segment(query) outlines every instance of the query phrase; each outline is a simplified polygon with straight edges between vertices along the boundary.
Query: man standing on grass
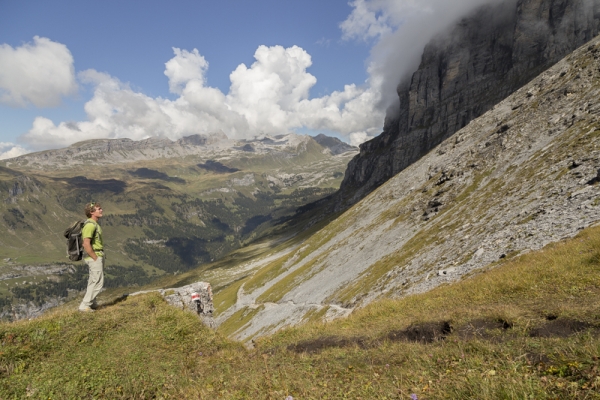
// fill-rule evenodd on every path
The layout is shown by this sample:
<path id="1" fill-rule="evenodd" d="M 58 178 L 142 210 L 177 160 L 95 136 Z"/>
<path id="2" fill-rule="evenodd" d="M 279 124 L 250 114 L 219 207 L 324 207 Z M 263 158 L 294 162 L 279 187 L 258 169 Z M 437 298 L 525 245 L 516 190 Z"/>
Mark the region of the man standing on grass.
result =
<path id="1" fill-rule="evenodd" d="M 102 230 L 98 222 L 103 215 L 103 210 L 99 203 L 92 202 L 86 205 L 85 209 L 85 213 L 88 218 L 85 223 L 82 229 L 83 246 L 85 253 L 84 260 L 89 268 L 89 276 L 87 290 L 82 302 L 79 307 L 79 311 L 84 312 L 92 312 L 97 308 L 96 297 L 100 292 L 103 286 L 104 280 L 103 272 L 105 260 L 103 248 Z"/>

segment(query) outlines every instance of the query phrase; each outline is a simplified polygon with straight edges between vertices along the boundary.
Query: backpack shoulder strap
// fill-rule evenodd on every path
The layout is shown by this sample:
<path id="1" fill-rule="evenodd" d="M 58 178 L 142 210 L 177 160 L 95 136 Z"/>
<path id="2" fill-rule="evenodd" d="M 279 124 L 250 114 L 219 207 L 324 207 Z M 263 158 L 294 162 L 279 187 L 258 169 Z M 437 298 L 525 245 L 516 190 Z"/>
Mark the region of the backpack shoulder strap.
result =
<path id="1" fill-rule="evenodd" d="M 82 228 L 83 231 L 83 227 L 87 224 L 90 223 L 94 225 L 94 231 L 92 235 L 92 236 L 95 240 L 95 237 L 97 229 L 97 223 L 89 219 L 88 219 L 83 223 Z"/>

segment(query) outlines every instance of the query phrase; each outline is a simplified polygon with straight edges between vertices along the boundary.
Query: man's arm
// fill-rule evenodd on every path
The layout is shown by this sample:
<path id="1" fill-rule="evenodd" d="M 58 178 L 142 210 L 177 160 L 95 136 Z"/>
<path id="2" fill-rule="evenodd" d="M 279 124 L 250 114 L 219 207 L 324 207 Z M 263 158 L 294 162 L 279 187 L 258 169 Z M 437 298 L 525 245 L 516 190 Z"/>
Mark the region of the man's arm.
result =
<path id="1" fill-rule="evenodd" d="M 91 238 L 84 238 L 83 241 L 83 247 L 87 254 L 95 261 L 96 261 L 98 257 L 94 251 L 91 244 Z"/>

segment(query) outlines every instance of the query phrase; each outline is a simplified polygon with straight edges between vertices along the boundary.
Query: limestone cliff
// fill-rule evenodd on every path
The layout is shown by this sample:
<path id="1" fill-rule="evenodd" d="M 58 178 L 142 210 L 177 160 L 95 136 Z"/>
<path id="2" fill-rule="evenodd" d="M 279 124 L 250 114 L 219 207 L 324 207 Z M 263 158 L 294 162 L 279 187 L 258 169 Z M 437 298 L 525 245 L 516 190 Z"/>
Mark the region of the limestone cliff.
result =
<path id="1" fill-rule="evenodd" d="M 416 161 L 437 145 L 528 82 L 533 78 L 571 52 L 597 35 L 600 25 L 600 0 L 508 0 L 498 5 L 480 8 L 454 26 L 451 30 L 439 35 L 426 46 L 418 69 L 409 81 L 400 82 L 398 86 L 398 105 L 388 111 L 383 132 L 377 137 L 361 145 L 360 152 L 350 163 L 336 201 L 337 208 L 345 208 L 361 199 L 390 178 Z"/>

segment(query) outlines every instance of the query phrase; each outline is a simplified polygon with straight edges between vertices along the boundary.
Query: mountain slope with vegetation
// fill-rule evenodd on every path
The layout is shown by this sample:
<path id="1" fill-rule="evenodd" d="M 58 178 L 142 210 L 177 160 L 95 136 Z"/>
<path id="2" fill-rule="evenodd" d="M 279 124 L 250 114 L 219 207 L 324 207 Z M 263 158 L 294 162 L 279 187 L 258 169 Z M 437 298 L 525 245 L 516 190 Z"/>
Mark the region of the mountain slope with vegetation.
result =
<path id="1" fill-rule="evenodd" d="M 218 331 L 210 331 L 194 316 L 172 308 L 158 294 L 124 296 L 124 288 L 110 287 L 99 295 L 101 308 L 93 314 L 76 313 L 74 302 L 59 306 L 37 319 L 0 324 L 0 398 L 66 398 L 84 395 L 95 398 L 373 398 L 600 398 L 600 226 L 600 37 L 585 44 L 451 136 L 344 212 L 322 214 L 331 198 L 325 197 L 341 178 L 331 157 L 348 160 L 329 139 L 265 138 L 238 144 L 228 155 L 163 158 L 164 148 L 151 154 L 135 149 L 136 163 L 120 166 L 121 148 L 111 155 L 111 166 L 103 167 L 96 157 L 108 146 L 106 142 L 77 144 L 97 150 L 77 159 L 72 168 L 92 170 L 103 178 L 76 176 L 41 155 L 17 166 L 7 163 L 0 171 L 8 198 L 3 204 L 6 243 L 51 230 L 59 218 L 48 205 L 61 204 L 65 216 L 76 211 L 71 206 L 103 193 L 115 214 L 105 221 L 107 232 L 113 228 L 115 264 L 132 254 L 131 277 L 139 267 L 151 280 L 144 289 L 182 286 L 200 280 L 212 283 Z M 64 278 L 16 285 L 10 293 L 36 296 L 54 283 L 68 293 Z M 78 276 L 83 271 L 56 263 L 56 275 Z M 296 144 L 287 150 L 265 151 L 282 140 Z M 202 242 L 199 248 L 175 234 L 180 230 Z M 253 214 L 243 211 L 257 206 L 262 195 L 272 200 Z M 74 187 L 89 189 L 81 198 L 75 197 Z M 552 2 L 551 7 L 572 4 L 567 0 Z M 299 172 L 300 166 L 313 172 L 305 176 Z M 44 251 L 35 248 L 31 260 Z M 200 200 L 186 197 L 191 190 Z M 526 4 L 549 5 L 540 0 Z M 234 151 L 247 157 L 230 157 Z"/>
<path id="2" fill-rule="evenodd" d="M 62 306 L 34 320 L 0 324 L 0 398 L 168 398 L 284 399 L 367 398 L 389 399 L 526 398 L 547 399 L 564 398 L 599 399 L 600 388 L 600 227 L 587 228 L 574 238 L 550 245 L 542 250 L 499 262 L 496 267 L 452 285 L 445 285 L 422 294 L 373 302 L 347 318 L 328 323 L 314 322 L 256 340 L 250 349 L 207 328 L 193 314 L 174 309 L 155 293 L 108 303 L 94 314 L 83 314 Z"/>
<path id="3" fill-rule="evenodd" d="M 79 143 L 68 148 L 37 153 L 3 161 L 0 167 L 0 246 L 0 305 L 5 307 L 3 316 L 13 318 L 33 315 L 56 303 L 56 296 L 66 298 L 85 287 L 85 266 L 81 263 L 67 263 L 63 230 L 74 221 L 83 218 L 83 206 L 90 201 L 100 202 L 106 211 L 102 222 L 110 261 L 108 265 L 108 286 L 143 285 L 164 274 L 178 274 L 219 258 L 249 241 L 266 229 L 293 216 L 298 208 L 332 193 L 339 187 L 345 166 L 356 150 L 334 138 L 322 145 L 311 137 L 291 134 L 236 142 L 218 137 L 202 138 L 198 136 L 184 138 L 176 142 L 162 140 L 160 147 L 153 147 L 156 141 L 102 140 Z M 12 303 L 21 304 L 18 308 L 6 309 Z"/>

